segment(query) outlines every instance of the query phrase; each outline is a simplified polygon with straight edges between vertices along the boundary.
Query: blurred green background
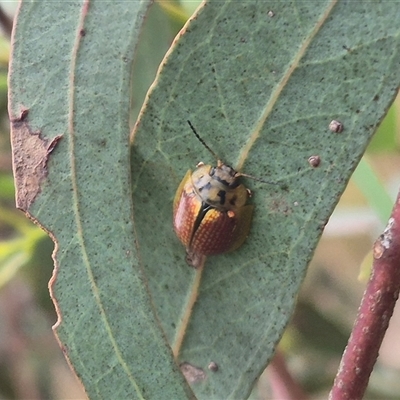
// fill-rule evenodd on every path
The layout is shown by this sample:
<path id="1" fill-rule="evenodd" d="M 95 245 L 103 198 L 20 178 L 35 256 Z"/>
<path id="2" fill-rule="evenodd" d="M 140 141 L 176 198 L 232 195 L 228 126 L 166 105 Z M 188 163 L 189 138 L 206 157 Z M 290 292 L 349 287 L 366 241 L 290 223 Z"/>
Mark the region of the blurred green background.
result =
<path id="1" fill-rule="evenodd" d="M 384 228 L 400 184 L 400 158 L 399 147 L 400 125 L 400 97 L 390 109 L 351 180 L 327 226 L 318 247 L 299 296 L 297 308 L 280 345 L 280 349 L 286 358 L 290 371 L 312 399 L 326 399 L 354 321 L 372 261 L 371 248 L 374 241 Z M 53 268 L 51 256 L 53 244 L 46 234 L 15 208 L 7 102 L 7 70 L 10 48 L 10 39 L 6 24 L 7 20 L 11 23 L 16 10 L 17 3 L 0 2 L 4 15 L 0 40 L 0 302 L 0 399 L 82 399 L 86 395 L 66 363 L 51 328 L 57 318 L 47 287 Z M 154 3 L 149 12 L 133 71 L 132 126 L 135 121 L 148 88 L 154 79 L 158 67 L 175 36 L 200 2 L 194 1 L 163 1 Z M 395 312 L 380 352 L 380 356 L 371 379 L 366 399 L 400 399 L 400 317 L 399 307 Z M 253 399 L 272 399 L 267 367 L 252 395 Z"/>

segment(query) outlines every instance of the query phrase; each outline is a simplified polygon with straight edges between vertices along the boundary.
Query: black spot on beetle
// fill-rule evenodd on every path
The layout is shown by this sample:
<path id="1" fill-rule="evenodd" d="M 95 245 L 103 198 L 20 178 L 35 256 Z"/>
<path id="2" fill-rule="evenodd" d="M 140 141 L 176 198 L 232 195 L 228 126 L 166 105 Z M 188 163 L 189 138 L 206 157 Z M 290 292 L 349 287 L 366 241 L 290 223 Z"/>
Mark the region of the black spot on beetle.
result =
<path id="1" fill-rule="evenodd" d="M 208 182 L 203 186 L 200 186 L 196 189 L 200 192 L 201 192 L 205 189 L 210 190 L 211 188 L 211 184 L 212 183 Z"/>
<path id="2" fill-rule="evenodd" d="M 222 190 L 220 190 L 217 195 L 218 195 L 219 198 L 220 196 L 220 203 L 221 205 L 225 204 L 226 198 L 226 191 Z"/>

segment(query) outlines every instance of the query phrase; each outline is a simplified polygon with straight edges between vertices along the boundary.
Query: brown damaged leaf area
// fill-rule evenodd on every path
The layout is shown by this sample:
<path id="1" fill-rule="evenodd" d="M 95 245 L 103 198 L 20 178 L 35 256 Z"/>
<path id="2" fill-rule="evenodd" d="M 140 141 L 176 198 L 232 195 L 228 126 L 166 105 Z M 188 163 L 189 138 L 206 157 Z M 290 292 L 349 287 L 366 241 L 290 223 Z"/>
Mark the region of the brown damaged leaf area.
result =
<path id="1" fill-rule="evenodd" d="M 184 362 L 180 364 L 181 373 L 182 372 L 186 379 L 190 384 L 197 383 L 205 380 L 206 379 L 206 375 L 204 371 L 200 368 L 193 365 L 187 362 Z"/>
<path id="2" fill-rule="evenodd" d="M 47 175 L 47 164 L 49 155 L 63 136 L 59 135 L 51 139 L 43 139 L 40 131 L 33 131 L 27 122 L 28 110 L 23 109 L 19 117 L 11 118 L 11 134 L 13 157 L 13 168 L 16 191 L 16 207 L 24 211 L 28 211 L 36 196 L 40 193 L 42 184 Z"/>

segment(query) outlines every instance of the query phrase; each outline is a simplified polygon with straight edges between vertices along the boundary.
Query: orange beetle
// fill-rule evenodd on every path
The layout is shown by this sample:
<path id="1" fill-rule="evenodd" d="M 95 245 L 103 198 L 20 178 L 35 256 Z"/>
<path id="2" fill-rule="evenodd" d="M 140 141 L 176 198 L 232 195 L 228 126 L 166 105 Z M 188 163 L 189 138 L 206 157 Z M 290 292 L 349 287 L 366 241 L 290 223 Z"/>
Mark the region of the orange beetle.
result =
<path id="1" fill-rule="evenodd" d="M 196 136 L 201 142 L 218 160 L 216 167 L 199 163 L 195 172 L 189 170 L 181 182 L 176 193 L 173 206 L 173 223 L 176 234 L 186 248 L 187 262 L 192 266 L 196 268 L 200 267 L 205 257 L 211 255 L 219 254 L 235 250 L 242 245 L 249 233 L 254 206 L 246 204 L 251 192 L 243 185 L 238 182 L 239 177 L 248 175 L 240 173 L 222 162 L 200 137 L 190 122 L 187 121 Z"/>

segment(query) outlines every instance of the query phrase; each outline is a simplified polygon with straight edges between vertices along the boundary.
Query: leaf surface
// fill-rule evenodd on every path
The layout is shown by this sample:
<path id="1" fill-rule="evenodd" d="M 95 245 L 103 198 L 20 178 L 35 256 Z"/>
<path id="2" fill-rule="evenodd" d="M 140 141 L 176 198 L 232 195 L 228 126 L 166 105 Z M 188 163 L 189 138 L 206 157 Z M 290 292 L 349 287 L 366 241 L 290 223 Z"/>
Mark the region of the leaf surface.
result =
<path id="1" fill-rule="evenodd" d="M 132 202 L 129 168 L 129 95 L 132 60 L 148 1 L 122 2 L 95 1 L 22 2 L 17 16 L 13 41 L 13 55 L 10 73 L 10 97 L 9 110 L 12 123 L 12 140 L 18 205 L 49 232 L 56 244 L 54 256 L 55 268 L 50 290 L 59 316 L 56 332 L 64 352 L 83 384 L 89 398 L 122 399 L 164 398 L 185 399 L 193 396 L 177 366 L 155 315 L 143 274 L 138 262 L 131 212 Z"/>
<path id="2" fill-rule="evenodd" d="M 201 374 L 192 374 L 193 390 L 200 399 L 247 398 L 255 381 L 269 361 L 293 310 L 298 290 L 321 233 L 374 132 L 396 94 L 400 79 L 400 26 L 396 2 L 349 2 L 341 1 L 297 2 L 267 2 L 208 1 L 184 30 L 165 60 L 134 134 L 132 168 L 134 195 L 134 215 L 141 259 L 163 328 L 180 361 Z M 272 185 L 246 180 L 246 184 L 254 193 L 255 214 L 250 235 L 244 245 L 234 253 L 211 257 L 207 261 L 202 277 L 186 265 L 183 247 L 175 236 L 172 227 L 172 203 L 175 192 L 186 171 L 200 161 L 213 164 L 213 158 L 191 133 L 186 120 L 191 121 L 205 141 L 222 160 L 248 174 L 280 184 Z M 333 132 L 328 128 L 333 119 L 344 124 L 344 132 Z M 310 156 L 319 156 L 321 161 L 316 168 L 309 163 Z M 206 368 L 213 361 L 219 366 L 217 373 Z"/>

